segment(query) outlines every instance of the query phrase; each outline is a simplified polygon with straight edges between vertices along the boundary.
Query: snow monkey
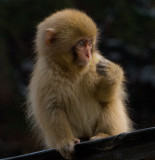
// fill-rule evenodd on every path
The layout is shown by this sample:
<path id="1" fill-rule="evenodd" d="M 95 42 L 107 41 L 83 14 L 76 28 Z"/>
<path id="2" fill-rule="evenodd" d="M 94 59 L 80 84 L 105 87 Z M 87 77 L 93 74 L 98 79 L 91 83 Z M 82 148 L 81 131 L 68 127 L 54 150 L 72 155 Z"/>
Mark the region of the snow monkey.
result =
<path id="1" fill-rule="evenodd" d="M 63 157 L 70 159 L 74 152 L 74 148 L 75 144 L 80 143 L 80 139 L 86 139 L 93 140 L 119 134 L 123 132 L 127 132 L 131 130 L 131 122 L 128 116 L 125 104 L 125 100 L 126 94 L 124 90 L 124 74 L 122 68 L 118 65 L 103 57 L 97 48 L 98 29 L 94 21 L 83 12 L 75 9 L 65 9 L 52 14 L 37 26 L 37 32 L 35 41 L 36 63 L 32 75 L 29 87 L 28 98 L 28 116 L 32 121 L 44 143 L 47 148 L 54 148 L 58 149 Z"/>

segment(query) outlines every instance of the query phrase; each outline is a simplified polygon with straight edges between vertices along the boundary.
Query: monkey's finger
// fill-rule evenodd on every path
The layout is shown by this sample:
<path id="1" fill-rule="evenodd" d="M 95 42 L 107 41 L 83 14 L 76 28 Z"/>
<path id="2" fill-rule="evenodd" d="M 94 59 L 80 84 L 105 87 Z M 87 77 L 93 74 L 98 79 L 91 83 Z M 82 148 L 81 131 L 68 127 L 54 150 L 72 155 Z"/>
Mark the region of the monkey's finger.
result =
<path id="1" fill-rule="evenodd" d="M 90 138 L 90 140 L 96 140 L 97 139 L 109 137 L 109 135 L 107 134 L 102 133 L 98 133 L 98 134 Z"/>
<path id="2" fill-rule="evenodd" d="M 80 143 L 80 139 L 76 138 L 74 138 L 74 144 Z"/>
<path id="3" fill-rule="evenodd" d="M 103 65 L 103 67 L 108 65 L 109 64 L 105 62 L 105 63 L 100 61 L 99 64 L 98 62 L 96 66 L 98 67 L 102 67 Z"/>
<path id="4" fill-rule="evenodd" d="M 97 63 L 99 64 L 106 65 L 110 63 L 110 61 L 106 59 L 102 60 L 101 60 Z"/>
<path id="5" fill-rule="evenodd" d="M 72 146 L 66 145 L 66 146 L 60 149 L 60 153 L 63 157 L 67 159 L 71 159 L 74 153 L 74 147 Z"/>
<path id="6" fill-rule="evenodd" d="M 99 75 L 107 76 L 107 68 L 97 68 L 96 71 L 98 74 Z"/>

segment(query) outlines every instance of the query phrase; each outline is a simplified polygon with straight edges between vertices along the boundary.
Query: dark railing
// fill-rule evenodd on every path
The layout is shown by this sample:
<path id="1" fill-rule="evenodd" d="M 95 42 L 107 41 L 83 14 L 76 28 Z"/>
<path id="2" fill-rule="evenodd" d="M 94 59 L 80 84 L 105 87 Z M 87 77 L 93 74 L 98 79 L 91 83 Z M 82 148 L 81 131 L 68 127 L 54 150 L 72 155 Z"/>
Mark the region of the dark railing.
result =
<path id="1" fill-rule="evenodd" d="M 101 139 L 93 141 L 89 141 L 80 143 L 75 146 L 75 154 L 73 158 L 73 160 L 137 160 L 149 157 L 151 157 L 155 156 L 155 127 L 151 127 L 153 128 L 149 128 L 128 133 L 124 133 L 114 136 Z M 65 160 L 59 153 L 57 150 L 53 149 L 48 149 L 50 150 L 46 150 L 32 153 L 19 156 L 1 159 L 2 160 Z"/>

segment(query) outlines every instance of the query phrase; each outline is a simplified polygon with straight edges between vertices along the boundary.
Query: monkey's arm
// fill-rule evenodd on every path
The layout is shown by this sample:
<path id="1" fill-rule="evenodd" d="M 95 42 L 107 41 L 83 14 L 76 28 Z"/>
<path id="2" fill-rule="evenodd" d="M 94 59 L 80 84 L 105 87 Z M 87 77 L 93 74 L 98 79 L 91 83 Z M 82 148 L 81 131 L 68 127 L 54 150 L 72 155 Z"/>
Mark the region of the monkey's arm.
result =
<path id="1" fill-rule="evenodd" d="M 98 75 L 99 81 L 100 82 L 96 85 L 96 89 L 95 93 L 96 97 L 99 101 L 99 102 L 103 103 L 111 101 L 117 98 L 121 95 L 119 94 L 125 95 L 122 88 L 123 87 L 124 75 L 123 71 L 120 66 L 104 58 L 104 59 L 99 60 L 99 61 L 96 66 L 96 71 Z"/>
<path id="2" fill-rule="evenodd" d="M 115 135 L 120 133 L 129 131 L 131 126 L 131 123 L 126 112 L 126 108 L 124 106 L 124 99 L 126 95 L 124 91 L 123 85 L 124 77 L 123 71 L 120 66 L 104 58 L 105 59 L 100 59 L 96 66 L 96 71 L 98 75 L 99 81 L 97 85 L 96 92 L 95 91 L 96 98 L 99 102 L 102 108 L 102 111 L 100 116 L 99 119 L 95 134 L 97 136 L 90 138 L 93 139 L 104 137 L 111 135 Z"/>
<path id="3" fill-rule="evenodd" d="M 40 119 L 40 123 L 42 130 L 43 133 L 46 138 L 45 138 L 47 146 L 50 148 L 56 147 L 61 153 L 64 157 L 69 158 L 74 151 L 74 147 L 75 143 L 79 143 L 81 141 L 75 138 L 74 138 L 69 124 L 67 119 L 66 114 L 62 109 L 55 106 L 54 107 L 47 110 L 45 110 L 45 108 L 41 111 L 39 119 Z"/>
<path id="4" fill-rule="evenodd" d="M 92 140 L 100 138 L 104 138 L 105 137 L 119 134 L 123 132 L 127 132 L 131 131 L 131 122 L 127 115 L 126 110 L 121 100 L 117 100 L 117 99 L 108 103 L 103 106 L 101 114 L 99 118 L 99 120 L 96 128 L 95 135 L 95 136 L 90 139 Z"/>

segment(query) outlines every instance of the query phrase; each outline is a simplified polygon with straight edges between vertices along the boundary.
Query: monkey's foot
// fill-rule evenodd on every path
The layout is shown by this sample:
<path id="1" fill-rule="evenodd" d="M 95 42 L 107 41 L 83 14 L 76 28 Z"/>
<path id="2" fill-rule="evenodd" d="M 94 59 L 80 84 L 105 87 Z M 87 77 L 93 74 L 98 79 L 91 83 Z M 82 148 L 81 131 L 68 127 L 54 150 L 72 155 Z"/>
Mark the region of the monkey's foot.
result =
<path id="1" fill-rule="evenodd" d="M 90 140 L 94 140 L 102 138 L 105 138 L 111 136 L 109 134 L 99 133 L 98 134 L 90 138 Z"/>

